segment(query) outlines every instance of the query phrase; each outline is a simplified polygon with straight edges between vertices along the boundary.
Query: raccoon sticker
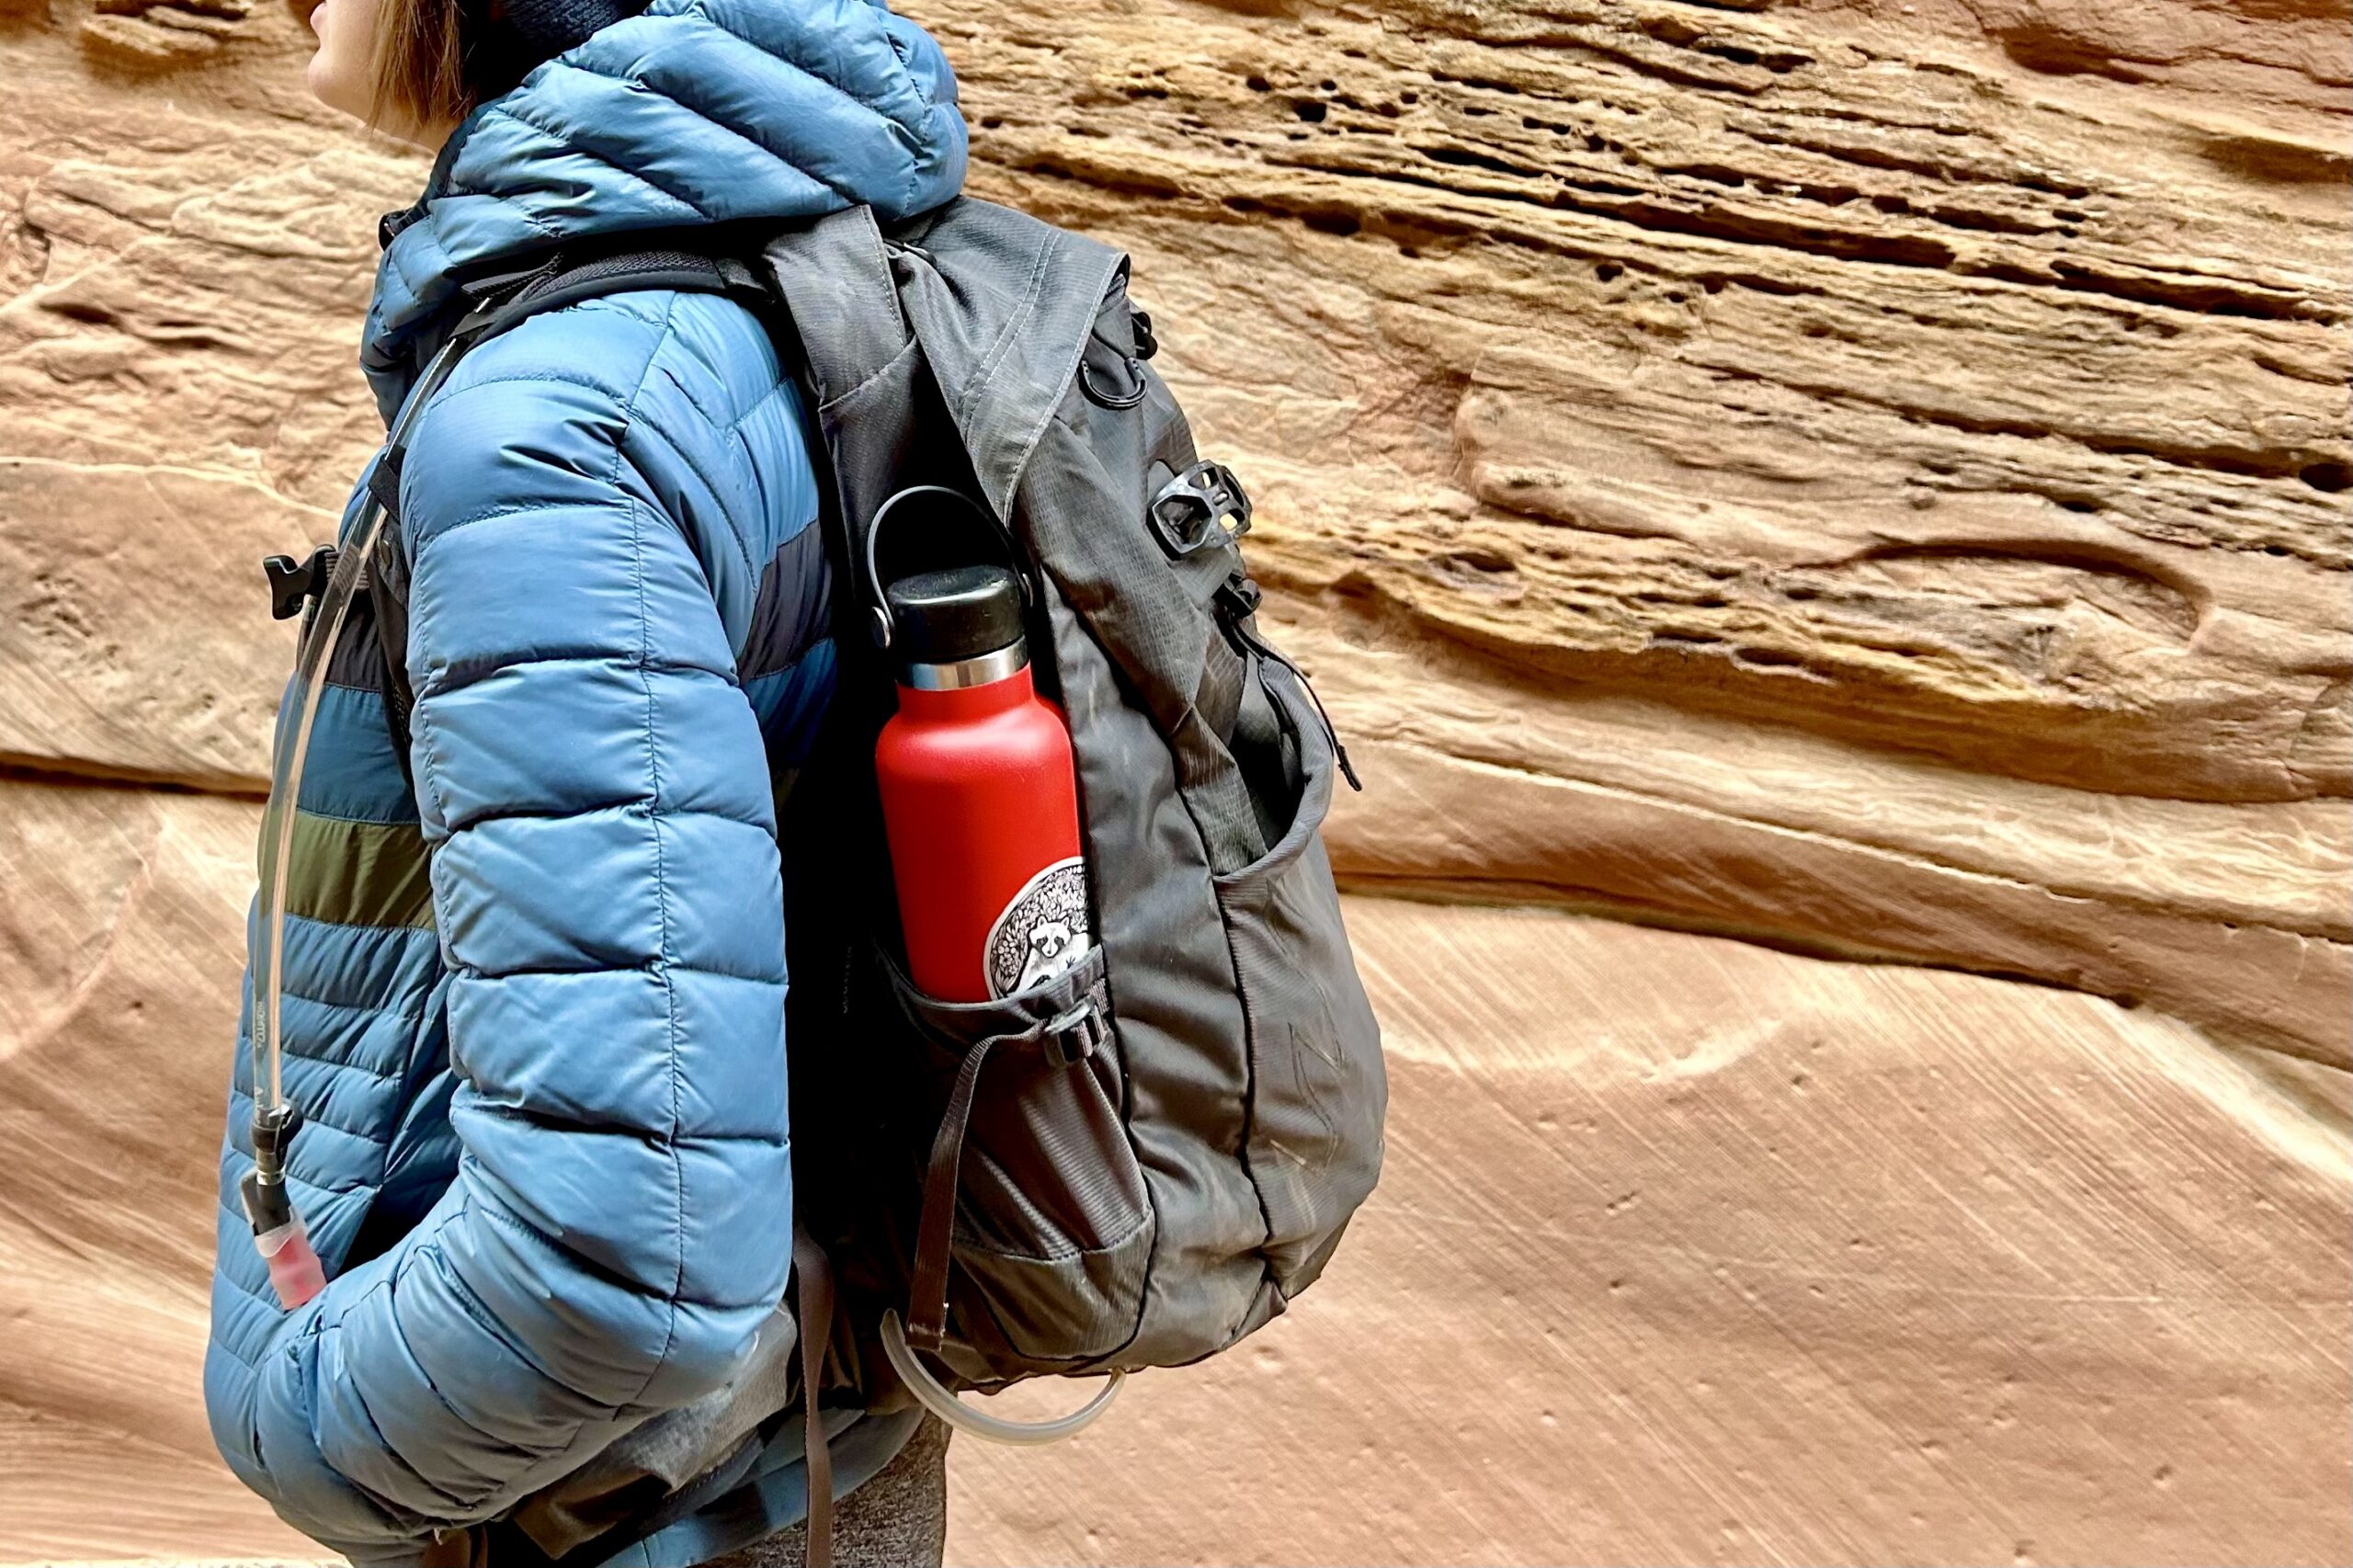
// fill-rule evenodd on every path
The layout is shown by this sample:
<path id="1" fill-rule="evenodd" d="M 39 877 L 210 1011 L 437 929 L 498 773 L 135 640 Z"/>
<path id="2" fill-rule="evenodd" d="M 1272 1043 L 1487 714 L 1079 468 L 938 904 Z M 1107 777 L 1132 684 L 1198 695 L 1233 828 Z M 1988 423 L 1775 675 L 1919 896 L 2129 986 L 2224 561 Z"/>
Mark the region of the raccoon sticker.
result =
<path id="1" fill-rule="evenodd" d="M 1029 988 L 1063 973 L 1092 947 L 1086 881 L 1083 858 L 1074 856 L 1042 869 L 1017 893 L 993 923 L 986 945 L 984 964 L 992 998 L 1000 998 Z"/>

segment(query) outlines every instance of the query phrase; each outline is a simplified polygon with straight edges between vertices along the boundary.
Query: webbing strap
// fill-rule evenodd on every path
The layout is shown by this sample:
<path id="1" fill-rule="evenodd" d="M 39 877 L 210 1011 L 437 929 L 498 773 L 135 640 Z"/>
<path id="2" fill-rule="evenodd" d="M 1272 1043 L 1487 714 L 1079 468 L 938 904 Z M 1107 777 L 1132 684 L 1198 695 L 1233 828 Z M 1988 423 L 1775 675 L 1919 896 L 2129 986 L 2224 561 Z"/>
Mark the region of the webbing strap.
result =
<path id="1" fill-rule="evenodd" d="M 594 1539 L 563 1556 L 565 1568 L 601 1568 L 631 1547 L 640 1544 L 738 1488 L 752 1477 L 763 1448 L 757 1431 L 747 1433 L 727 1458 L 685 1487 L 666 1496 L 654 1510 L 629 1525 Z M 502 1568 L 511 1559 L 545 1562 L 528 1537 L 515 1530 L 519 1539 L 493 1538 L 484 1546 L 494 1548 L 488 1555 Z"/>
<path id="2" fill-rule="evenodd" d="M 965 1054 L 936 1135 L 924 1186 L 922 1209 L 911 1280 L 907 1330 L 909 1341 L 919 1351 L 937 1352 L 944 1336 L 955 1200 L 960 1185 L 963 1147 L 979 1077 L 993 1047 L 1006 1036 L 989 1036 L 974 1043 Z"/>
<path id="3" fill-rule="evenodd" d="M 534 277 L 491 312 L 482 337 L 496 335 L 529 317 L 589 300 L 625 292 L 658 290 L 766 296 L 757 276 L 748 265 L 734 258 L 672 247 L 654 247 L 606 255 L 554 267 Z"/>
<path id="4" fill-rule="evenodd" d="M 833 1468 L 819 1403 L 824 1356 L 831 1336 L 834 1290 L 829 1261 L 822 1248 L 796 1221 L 793 1236 L 793 1264 L 798 1281 L 796 1307 L 801 1358 L 805 1439 L 804 1461 L 808 1500 L 804 1534 L 806 1568 L 832 1568 Z"/>

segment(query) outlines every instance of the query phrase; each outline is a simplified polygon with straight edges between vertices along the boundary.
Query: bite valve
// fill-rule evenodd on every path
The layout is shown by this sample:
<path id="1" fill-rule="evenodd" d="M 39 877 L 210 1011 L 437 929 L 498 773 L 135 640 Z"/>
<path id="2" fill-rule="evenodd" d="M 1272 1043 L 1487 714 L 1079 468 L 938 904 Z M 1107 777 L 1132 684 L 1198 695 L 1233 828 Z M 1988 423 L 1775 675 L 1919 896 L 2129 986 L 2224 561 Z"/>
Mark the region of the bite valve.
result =
<path id="1" fill-rule="evenodd" d="M 241 1182 L 241 1199 L 253 1231 L 256 1248 L 265 1261 L 273 1289 L 285 1310 L 301 1306 L 324 1289 L 324 1272 L 285 1185 L 286 1150 L 303 1121 L 299 1109 L 289 1102 L 266 1108 L 256 1108 L 251 1128 L 256 1165 Z"/>

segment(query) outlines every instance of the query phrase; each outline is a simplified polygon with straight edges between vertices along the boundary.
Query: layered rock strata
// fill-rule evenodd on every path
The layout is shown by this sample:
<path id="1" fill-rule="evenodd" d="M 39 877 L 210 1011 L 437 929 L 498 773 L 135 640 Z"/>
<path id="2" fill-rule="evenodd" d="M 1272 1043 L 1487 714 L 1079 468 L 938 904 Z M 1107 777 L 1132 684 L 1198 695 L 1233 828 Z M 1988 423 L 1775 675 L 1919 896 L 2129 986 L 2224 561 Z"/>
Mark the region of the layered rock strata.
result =
<path id="1" fill-rule="evenodd" d="M 1204 448 L 1239 469 L 1258 501 L 1250 556 L 1367 777 L 1330 838 L 1351 901 L 1397 1082 L 1389 1176 L 1328 1281 L 1259 1342 L 1200 1372 L 1140 1379 L 1123 1415 L 1050 1458 L 958 1449 L 960 1561 L 2339 1561 L 2347 1553 L 2348 1097 L 2353 994 L 2353 445 L 2347 442 L 2348 17 L 2341 0 L 1759 0 L 1516 3 L 907 0 L 958 61 L 974 134 L 974 187 L 1124 245 Z M 379 211 L 411 199 L 424 163 L 307 103 L 301 16 L 267 0 L 0 0 L 0 1562 L 301 1551 L 213 1460 L 195 1392 L 223 1079 L 268 722 L 290 644 L 263 613 L 254 558 L 320 540 L 381 428 L 352 362 Z"/>

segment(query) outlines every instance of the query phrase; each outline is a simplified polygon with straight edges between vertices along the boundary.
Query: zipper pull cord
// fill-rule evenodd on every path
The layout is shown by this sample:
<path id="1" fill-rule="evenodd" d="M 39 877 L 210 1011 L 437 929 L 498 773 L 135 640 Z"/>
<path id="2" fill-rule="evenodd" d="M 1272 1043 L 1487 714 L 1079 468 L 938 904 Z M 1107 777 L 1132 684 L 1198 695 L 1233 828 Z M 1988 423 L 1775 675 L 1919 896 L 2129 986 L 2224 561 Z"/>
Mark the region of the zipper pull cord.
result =
<path id="1" fill-rule="evenodd" d="M 1230 623 L 1234 632 L 1264 657 L 1271 659 L 1288 670 L 1299 683 L 1316 712 L 1334 751 L 1337 767 L 1353 791 L 1362 792 L 1363 786 L 1352 766 L 1329 714 L 1308 677 L 1296 663 L 1262 638 L 1252 625 L 1238 618 Z"/>
<path id="2" fill-rule="evenodd" d="M 1292 671 L 1320 718 L 1334 751 L 1337 767 L 1353 791 L 1362 792 L 1363 786 L 1351 763 L 1335 725 L 1313 685 L 1296 665 L 1287 658 L 1278 655 L 1280 662 Z"/>

